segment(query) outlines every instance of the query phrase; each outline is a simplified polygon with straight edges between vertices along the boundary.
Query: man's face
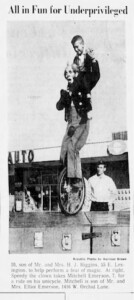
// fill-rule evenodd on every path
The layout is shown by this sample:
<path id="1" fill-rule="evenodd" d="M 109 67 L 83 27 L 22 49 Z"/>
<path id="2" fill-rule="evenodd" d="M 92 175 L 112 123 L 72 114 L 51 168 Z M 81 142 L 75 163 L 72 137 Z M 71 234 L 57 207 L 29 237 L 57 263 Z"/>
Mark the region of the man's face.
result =
<path id="1" fill-rule="evenodd" d="M 73 45 L 73 47 L 78 56 L 81 56 L 83 52 L 84 48 L 84 45 L 82 41 L 81 40 L 77 40 Z"/>
<path id="2" fill-rule="evenodd" d="M 99 176 L 103 174 L 104 174 L 104 173 L 106 169 L 106 167 L 102 164 L 101 164 L 97 166 L 97 175 Z"/>
<path id="3" fill-rule="evenodd" d="M 67 67 L 66 70 L 65 78 L 66 78 L 69 83 L 72 83 L 73 82 L 74 74 L 75 76 L 73 69 L 71 67 Z"/>

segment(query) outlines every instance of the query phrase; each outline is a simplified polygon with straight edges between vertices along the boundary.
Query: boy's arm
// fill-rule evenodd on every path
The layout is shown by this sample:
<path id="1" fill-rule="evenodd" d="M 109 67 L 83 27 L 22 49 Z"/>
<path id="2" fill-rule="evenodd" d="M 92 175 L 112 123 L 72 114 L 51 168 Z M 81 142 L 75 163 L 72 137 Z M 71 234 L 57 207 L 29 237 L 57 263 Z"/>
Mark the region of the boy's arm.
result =
<path id="1" fill-rule="evenodd" d="M 56 104 L 56 106 L 57 110 L 61 110 L 68 106 L 69 105 L 71 101 L 69 93 L 65 90 L 61 90 L 60 92 L 61 96 L 59 100 Z"/>

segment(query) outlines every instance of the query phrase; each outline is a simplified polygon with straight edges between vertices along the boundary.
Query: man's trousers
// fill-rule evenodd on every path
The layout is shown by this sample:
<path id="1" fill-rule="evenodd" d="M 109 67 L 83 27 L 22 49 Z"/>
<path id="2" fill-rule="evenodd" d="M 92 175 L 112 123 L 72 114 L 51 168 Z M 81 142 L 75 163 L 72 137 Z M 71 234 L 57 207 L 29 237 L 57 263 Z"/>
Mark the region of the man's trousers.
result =
<path id="1" fill-rule="evenodd" d="M 82 124 L 78 124 L 76 127 L 76 129 L 72 137 L 68 136 L 68 132 L 69 128 L 72 124 L 68 124 L 66 132 L 62 142 L 60 158 L 65 165 L 65 160 L 67 155 L 67 176 L 70 178 L 82 178 L 81 162 L 79 154 L 79 152 L 81 149 L 85 144 L 88 136 L 89 130 L 89 124 L 90 120 L 87 120 L 86 123 Z"/>

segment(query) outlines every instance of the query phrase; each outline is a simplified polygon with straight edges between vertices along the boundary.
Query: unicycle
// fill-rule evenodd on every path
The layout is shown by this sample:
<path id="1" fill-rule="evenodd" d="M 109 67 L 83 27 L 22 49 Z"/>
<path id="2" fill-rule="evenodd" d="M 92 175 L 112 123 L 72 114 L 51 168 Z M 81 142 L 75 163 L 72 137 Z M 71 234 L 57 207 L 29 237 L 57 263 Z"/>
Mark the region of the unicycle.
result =
<path id="1" fill-rule="evenodd" d="M 85 196 L 85 184 L 83 176 L 82 179 L 82 187 L 80 188 L 74 188 L 72 182 L 71 184 L 71 179 L 67 178 L 67 168 L 65 167 L 60 174 L 58 181 L 58 186 L 59 204 L 60 208 L 63 213 L 67 215 L 74 215 L 78 213 L 81 209 L 84 202 Z"/>

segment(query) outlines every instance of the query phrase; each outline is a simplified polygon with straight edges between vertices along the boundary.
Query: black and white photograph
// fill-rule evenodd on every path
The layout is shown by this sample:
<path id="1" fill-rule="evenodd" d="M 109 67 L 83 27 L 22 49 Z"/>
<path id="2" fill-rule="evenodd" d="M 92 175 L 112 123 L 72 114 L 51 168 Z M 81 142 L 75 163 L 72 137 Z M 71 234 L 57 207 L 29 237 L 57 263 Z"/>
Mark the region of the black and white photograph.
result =
<path id="1" fill-rule="evenodd" d="M 124 21 L 103 20 L 87 21 L 76 20 L 42 21 L 7 21 L 7 86 L 8 108 L 8 155 L 9 211 L 9 254 L 16 254 L 107 254 L 126 254 L 130 252 L 130 213 L 131 201 L 130 184 L 127 115 L 127 106 L 126 39 L 126 25 Z"/>

